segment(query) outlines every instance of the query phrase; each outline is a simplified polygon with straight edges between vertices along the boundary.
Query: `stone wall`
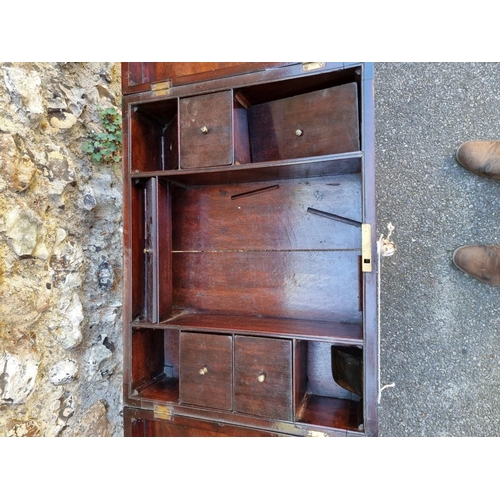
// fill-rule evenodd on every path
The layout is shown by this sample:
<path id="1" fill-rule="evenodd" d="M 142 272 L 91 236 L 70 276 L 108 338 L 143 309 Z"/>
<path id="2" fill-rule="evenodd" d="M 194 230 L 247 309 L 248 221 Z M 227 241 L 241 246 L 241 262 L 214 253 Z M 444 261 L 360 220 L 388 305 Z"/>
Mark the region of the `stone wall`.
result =
<path id="1" fill-rule="evenodd" d="M 124 434 L 121 419 L 121 307 L 122 231 L 121 200 L 122 181 L 120 166 L 97 165 L 81 150 L 90 130 L 100 130 L 99 108 L 120 107 L 120 66 L 113 63 L 0 63 L 0 436 L 118 436 Z"/>

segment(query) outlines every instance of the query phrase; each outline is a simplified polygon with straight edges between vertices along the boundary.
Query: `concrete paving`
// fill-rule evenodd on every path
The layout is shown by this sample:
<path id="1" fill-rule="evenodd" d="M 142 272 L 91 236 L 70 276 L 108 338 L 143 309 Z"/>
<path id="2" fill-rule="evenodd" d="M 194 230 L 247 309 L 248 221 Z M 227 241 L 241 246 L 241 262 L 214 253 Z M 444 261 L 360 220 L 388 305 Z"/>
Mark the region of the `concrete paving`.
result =
<path id="1" fill-rule="evenodd" d="M 463 141 L 500 139 L 500 63 L 375 63 L 375 97 L 378 233 L 387 233 L 386 225 L 390 222 L 395 226 L 393 237 L 398 249 L 393 257 L 383 258 L 381 268 L 381 384 L 396 384 L 383 392 L 379 410 L 381 436 L 499 436 L 500 431 L 500 289 L 477 281 L 456 269 L 452 262 L 452 253 L 461 245 L 481 243 L 500 244 L 500 182 L 476 176 L 459 165 L 455 159 L 455 151 Z"/>

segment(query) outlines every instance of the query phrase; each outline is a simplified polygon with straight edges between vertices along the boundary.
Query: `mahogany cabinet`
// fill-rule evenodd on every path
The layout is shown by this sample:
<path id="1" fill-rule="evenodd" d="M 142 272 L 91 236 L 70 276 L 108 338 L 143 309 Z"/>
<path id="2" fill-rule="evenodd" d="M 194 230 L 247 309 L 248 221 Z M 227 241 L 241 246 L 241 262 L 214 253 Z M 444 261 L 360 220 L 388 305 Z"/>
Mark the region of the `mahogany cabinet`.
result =
<path id="1" fill-rule="evenodd" d="M 378 355 L 377 330 L 373 66 L 369 63 L 123 63 L 124 197 L 124 415 L 126 436 L 377 436 Z"/>

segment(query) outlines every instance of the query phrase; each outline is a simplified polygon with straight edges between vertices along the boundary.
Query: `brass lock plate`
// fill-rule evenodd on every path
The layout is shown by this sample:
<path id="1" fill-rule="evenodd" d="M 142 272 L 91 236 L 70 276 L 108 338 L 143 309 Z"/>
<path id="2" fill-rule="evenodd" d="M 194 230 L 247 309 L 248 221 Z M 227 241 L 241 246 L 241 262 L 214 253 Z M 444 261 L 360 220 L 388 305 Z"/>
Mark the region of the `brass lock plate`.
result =
<path id="1" fill-rule="evenodd" d="M 372 253 L 371 228 L 371 224 L 362 224 L 361 228 L 362 230 L 362 272 L 372 272 Z"/>

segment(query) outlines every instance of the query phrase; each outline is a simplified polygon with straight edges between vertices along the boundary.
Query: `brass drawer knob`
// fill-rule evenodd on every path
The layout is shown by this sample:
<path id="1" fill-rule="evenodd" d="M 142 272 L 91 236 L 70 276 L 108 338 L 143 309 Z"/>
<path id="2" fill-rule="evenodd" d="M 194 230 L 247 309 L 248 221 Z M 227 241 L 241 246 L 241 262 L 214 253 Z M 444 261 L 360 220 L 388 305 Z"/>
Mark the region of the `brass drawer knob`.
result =
<path id="1" fill-rule="evenodd" d="M 260 374 L 257 378 L 260 383 L 263 383 L 264 382 L 266 377 L 265 378 L 265 374 Z"/>
<path id="2" fill-rule="evenodd" d="M 202 126 L 200 129 L 203 134 L 207 134 L 208 132 L 208 128 L 206 126 Z"/>
<path id="3" fill-rule="evenodd" d="M 199 369 L 199 374 L 203 376 L 204 375 L 208 372 L 208 371 L 207 367 L 204 367 Z"/>
<path id="4" fill-rule="evenodd" d="M 303 135 L 303 131 L 301 129 L 297 129 L 295 132 L 296 136 L 300 137 L 301 136 Z"/>

